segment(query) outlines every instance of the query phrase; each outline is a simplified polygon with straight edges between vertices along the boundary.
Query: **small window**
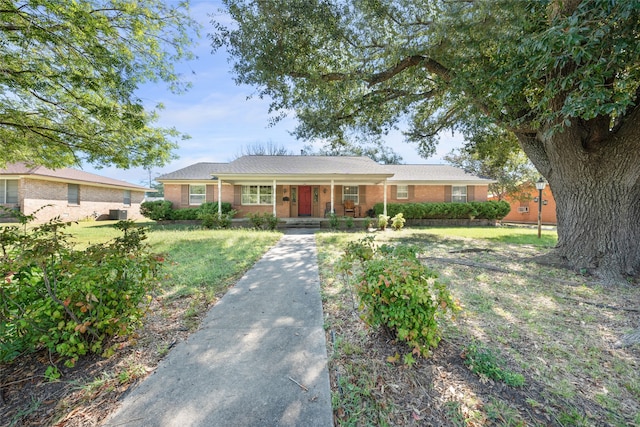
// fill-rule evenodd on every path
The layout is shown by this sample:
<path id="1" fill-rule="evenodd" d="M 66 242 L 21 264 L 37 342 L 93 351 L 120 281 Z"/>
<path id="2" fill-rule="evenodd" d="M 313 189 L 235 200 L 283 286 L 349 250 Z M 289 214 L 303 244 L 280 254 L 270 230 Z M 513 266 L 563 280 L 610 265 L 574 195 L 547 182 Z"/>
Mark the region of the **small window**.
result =
<path id="1" fill-rule="evenodd" d="M 189 185 L 189 205 L 200 205 L 204 203 L 206 198 L 206 185 Z"/>
<path id="2" fill-rule="evenodd" d="M 408 199 L 408 185 L 397 185 L 396 192 L 396 198 L 399 199 Z"/>
<path id="3" fill-rule="evenodd" d="M 343 191 L 343 201 L 346 200 L 352 200 L 357 206 L 359 203 L 359 187 L 357 186 L 344 186 Z"/>
<path id="4" fill-rule="evenodd" d="M 77 184 L 68 184 L 68 204 L 73 205 L 79 205 L 80 203 L 79 185 Z"/>
<path id="5" fill-rule="evenodd" d="M 245 185 L 247 186 L 242 186 L 242 205 L 268 205 L 273 204 L 273 187 L 271 186 Z"/>
<path id="6" fill-rule="evenodd" d="M 467 200 L 467 187 L 465 186 L 453 186 L 452 189 L 452 202 L 460 202 L 465 203 Z"/>
<path id="7" fill-rule="evenodd" d="M 131 204 L 131 190 L 124 190 L 123 195 L 123 205 L 128 206 L 132 205 Z"/>
<path id="8" fill-rule="evenodd" d="M 0 180 L 0 203 L 5 204 L 14 204 L 18 203 L 18 180 Z"/>

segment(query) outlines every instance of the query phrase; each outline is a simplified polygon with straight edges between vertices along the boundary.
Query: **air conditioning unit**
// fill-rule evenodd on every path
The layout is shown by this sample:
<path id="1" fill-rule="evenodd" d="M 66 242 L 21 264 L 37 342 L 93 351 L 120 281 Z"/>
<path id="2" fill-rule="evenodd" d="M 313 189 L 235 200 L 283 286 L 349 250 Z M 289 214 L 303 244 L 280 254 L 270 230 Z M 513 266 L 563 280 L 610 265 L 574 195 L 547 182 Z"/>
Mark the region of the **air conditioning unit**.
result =
<path id="1" fill-rule="evenodd" d="M 521 213 L 528 213 L 529 211 L 529 207 L 527 206 L 522 206 L 518 207 L 518 212 Z"/>

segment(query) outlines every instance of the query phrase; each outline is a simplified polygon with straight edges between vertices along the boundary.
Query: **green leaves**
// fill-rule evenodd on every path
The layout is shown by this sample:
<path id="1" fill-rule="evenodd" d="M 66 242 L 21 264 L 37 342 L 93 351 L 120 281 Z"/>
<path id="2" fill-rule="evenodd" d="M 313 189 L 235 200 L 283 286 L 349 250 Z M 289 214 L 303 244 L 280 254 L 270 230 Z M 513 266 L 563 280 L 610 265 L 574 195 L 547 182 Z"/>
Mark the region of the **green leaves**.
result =
<path id="1" fill-rule="evenodd" d="M 371 236 L 358 241 L 349 243 L 340 265 L 345 266 L 358 262 L 361 269 L 356 276 L 356 292 L 359 298 L 362 316 L 366 323 L 372 326 L 383 326 L 393 331 L 398 339 L 407 343 L 412 350 L 405 357 L 405 363 L 410 364 L 414 362 L 412 354 L 425 357 L 430 354 L 430 350 L 436 347 L 440 340 L 438 320 L 448 314 L 452 314 L 459 310 L 458 304 L 454 301 L 445 285 L 437 280 L 437 274 L 426 267 L 416 258 L 416 248 L 405 246 L 392 247 L 387 245 L 376 247 Z"/>
<path id="2" fill-rule="evenodd" d="M 0 267 L 0 332 L 0 360 L 9 361 L 26 351 L 31 352 L 43 348 L 62 356 L 71 367 L 78 359 L 89 351 L 108 355 L 114 350 L 106 344 L 113 336 L 124 336 L 132 332 L 138 325 L 150 300 L 148 295 L 156 287 L 156 275 L 164 260 L 162 256 L 149 253 L 142 242 L 146 239 L 145 231 L 127 220 L 116 225 L 124 234 L 105 244 L 92 245 L 83 251 L 74 250 L 69 242 L 70 236 L 62 232 L 69 223 L 54 220 L 25 232 L 11 226 L 0 237 L 5 250 Z M 20 234 L 17 240 L 12 234 Z"/>
<path id="3" fill-rule="evenodd" d="M 0 164 L 19 161 L 41 164 L 53 168 L 78 164 L 83 160 L 100 165 L 114 164 L 121 167 L 162 165 L 171 158 L 171 152 L 175 145 L 172 139 L 180 136 L 176 130 L 153 127 L 156 116 L 155 111 L 147 111 L 134 92 L 142 83 L 164 81 L 176 92 L 184 90 L 187 84 L 174 71 L 174 62 L 193 56 L 186 49 L 191 43 L 186 32 L 196 24 L 187 14 L 186 5 L 170 6 L 161 1 L 132 2 L 117 0 L 84 0 L 65 2 L 43 0 L 36 2 L 5 1 L 0 16 L 0 32 L 3 42 L 0 46 L 0 138 L 4 144 Z"/>

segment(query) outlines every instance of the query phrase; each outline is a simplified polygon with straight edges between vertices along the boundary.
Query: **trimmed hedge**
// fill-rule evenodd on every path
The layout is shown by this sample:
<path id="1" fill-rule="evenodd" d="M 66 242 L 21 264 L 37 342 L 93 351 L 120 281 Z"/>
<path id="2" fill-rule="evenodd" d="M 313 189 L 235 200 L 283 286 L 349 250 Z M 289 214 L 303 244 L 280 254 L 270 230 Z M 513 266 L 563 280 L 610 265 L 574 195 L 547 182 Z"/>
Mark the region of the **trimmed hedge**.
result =
<path id="1" fill-rule="evenodd" d="M 488 201 L 486 202 L 477 202 L 459 203 L 455 202 L 431 203 L 395 203 L 387 204 L 387 215 L 392 216 L 402 213 L 406 219 L 483 219 L 494 220 L 504 218 L 510 211 L 510 205 L 504 201 Z M 383 203 L 377 203 L 374 207 L 375 214 L 378 215 L 383 212 Z"/>
<path id="2" fill-rule="evenodd" d="M 196 220 L 200 219 L 207 214 L 218 213 L 218 202 L 208 202 L 203 204 L 196 208 L 191 208 L 173 209 L 171 201 L 151 201 L 149 202 L 142 202 L 140 210 L 141 214 L 147 218 L 158 221 L 163 220 Z M 222 214 L 229 214 L 232 210 L 232 204 L 227 202 L 222 202 L 221 206 Z"/>

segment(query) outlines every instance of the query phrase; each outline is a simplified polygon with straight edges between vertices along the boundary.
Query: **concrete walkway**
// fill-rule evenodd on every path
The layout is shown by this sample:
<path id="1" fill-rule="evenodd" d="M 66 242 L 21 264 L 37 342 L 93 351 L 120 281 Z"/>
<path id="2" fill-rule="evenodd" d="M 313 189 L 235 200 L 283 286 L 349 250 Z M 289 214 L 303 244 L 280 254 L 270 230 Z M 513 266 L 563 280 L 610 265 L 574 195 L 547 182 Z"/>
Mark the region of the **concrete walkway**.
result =
<path id="1" fill-rule="evenodd" d="M 315 241 L 312 233 L 303 230 L 286 233 L 275 247 L 268 251 L 209 312 L 200 329 L 179 345 L 163 360 L 155 371 L 124 398 L 120 407 L 103 425 L 112 426 L 309 426 L 328 427 L 333 425 L 333 421 Z"/>

